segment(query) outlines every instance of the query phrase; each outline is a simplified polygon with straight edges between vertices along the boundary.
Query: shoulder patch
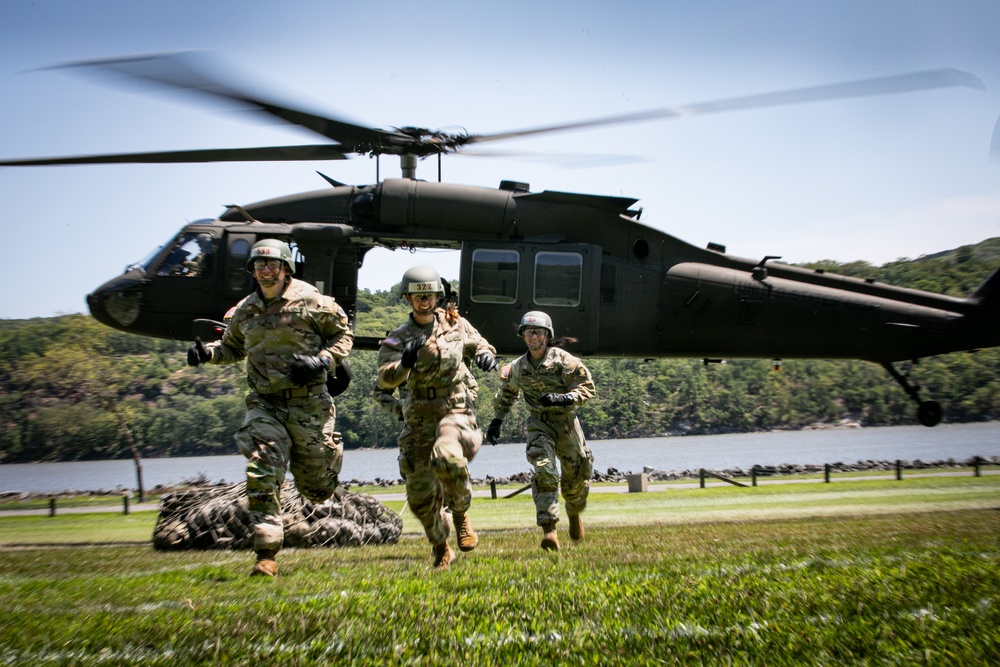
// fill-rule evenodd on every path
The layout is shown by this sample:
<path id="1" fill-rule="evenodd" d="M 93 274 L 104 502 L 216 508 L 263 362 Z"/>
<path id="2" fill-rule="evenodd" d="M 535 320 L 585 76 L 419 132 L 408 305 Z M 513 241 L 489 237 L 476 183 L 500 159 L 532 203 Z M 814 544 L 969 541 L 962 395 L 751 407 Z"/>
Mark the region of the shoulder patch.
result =
<path id="1" fill-rule="evenodd" d="M 500 371 L 500 376 L 503 381 L 509 379 L 511 372 L 513 366 L 509 363 L 504 364 Z"/>
<path id="2" fill-rule="evenodd" d="M 398 337 L 394 336 L 389 336 L 382 340 L 381 344 L 396 348 L 400 347 L 402 345 L 402 341 Z"/>

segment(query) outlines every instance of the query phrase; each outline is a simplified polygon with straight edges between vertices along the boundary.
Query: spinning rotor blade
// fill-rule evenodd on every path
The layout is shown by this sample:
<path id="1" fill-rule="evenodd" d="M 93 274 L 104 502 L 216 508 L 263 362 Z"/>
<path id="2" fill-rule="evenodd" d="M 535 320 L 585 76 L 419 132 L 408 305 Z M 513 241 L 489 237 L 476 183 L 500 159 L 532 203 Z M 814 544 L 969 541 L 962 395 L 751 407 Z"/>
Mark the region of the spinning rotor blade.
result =
<path id="1" fill-rule="evenodd" d="M 335 160 L 348 159 L 338 145 L 302 145 L 300 146 L 289 146 L 219 149 L 205 149 L 180 151 L 41 158 L 0 161 L 0 166 L 40 166 L 88 164 L 137 163 L 195 163 L 218 162 L 279 161 Z"/>
<path id="2" fill-rule="evenodd" d="M 54 66 L 49 69 L 94 68 L 124 75 L 135 82 L 153 82 L 171 88 L 189 91 L 207 96 L 236 102 L 251 109 L 305 128 L 337 142 L 342 153 L 403 152 L 392 148 L 412 143 L 413 139 L 404 134 L 368 128 L 343 120 L 318 115 L 290 107 L 243 92 L 214 80 L 207 72 L 212 69 L 209 54 L 204 52 L 177 53 L 79 61 Z"/>
<path id="3" fill-rule="evenodd" d="M 378 155 L 389 154 L 419 158 L 457 152 L 469 144 L 625 123 L 643 122 L 748 109 L 960 86 L 984 89 L 982 81 L 967 72 L 949 69 L 927 71 L 711 101 L 485 135 L 446 132 L 414 127 L 403 127 L 387 130 L 369 128 L 341 119 L 315 114 L 251 94 L 219 82 L 223 78 L 232 80 L 232 76 L 207 74 L 213 69 L 206 52 L 185 52 L 82 61 L 53 66 L 49 69 L 81 69 L 120 74 L 132 83 L 150 83 L 235 103 L 251 110 L 305 128 L 336 142 L 331 145 L 313 145 L 176 151 L 8 160 L 0 161 L 0 166 L 23 166 L 112 163 L 162 163 L 250 161 L 339 160 L 358 154 Z"/>
<path id="4" fill-rule="evenodd" d="M 473 135 L 466 143 L 476 143 L 529 136 L 538 134 L 583 129 L 606 125 L 642 122 L 758 108 L 916 91 L 950 87 L 969 87 L 985 90 L 985 86 L 979 78 L 967 72 L 951 69 L 942 69 L 782 91 L 738 97 L 681 106 L 653 109 L 645 111 L 486 135 Z"/>
<path id="5" fill-rule="evenodd" d="M 990 158 L 995 161 L 1000 161 L 1000 116 L 995 125 L 991 140 L 990 151 Z"/>

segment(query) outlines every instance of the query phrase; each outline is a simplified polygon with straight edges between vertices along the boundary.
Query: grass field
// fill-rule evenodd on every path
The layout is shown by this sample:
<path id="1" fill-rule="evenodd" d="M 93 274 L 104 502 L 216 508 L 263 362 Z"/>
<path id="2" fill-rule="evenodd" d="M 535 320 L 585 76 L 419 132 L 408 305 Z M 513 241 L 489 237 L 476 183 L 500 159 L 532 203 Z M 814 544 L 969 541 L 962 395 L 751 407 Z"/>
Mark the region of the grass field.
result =
<path id="1" fill-rule="evenodd" d="M 404 535 L 398 544 L 344 549 L 285 550 L 279 557 L 281 573 L 274 581 L 246 577 L 253 557 L 248 552 L 154 552 L 149 544 L 156 513 L 0 517 L 0 607 L 5 611 L 0 643 L 0 664 L 429 664 L 495 665 L 546 664 L 999 664 L 1000 653 L 1000 479 L 963 477 L 825 484 L 776 484 L 754 488 L 679 489 L 645 494 L 594 493 L 586 516 L 586 540 L 576 545 L 561 531 L 564 549 L 556 555 L 541 552 L 530 497 L 474 501 L 471 517 L 481 536 L 480 546 L 444 572 L 432 572 L 430 550 L 409 511 L 404 512 Z M 386 503 L 401 512 L 401 501 Z"/>

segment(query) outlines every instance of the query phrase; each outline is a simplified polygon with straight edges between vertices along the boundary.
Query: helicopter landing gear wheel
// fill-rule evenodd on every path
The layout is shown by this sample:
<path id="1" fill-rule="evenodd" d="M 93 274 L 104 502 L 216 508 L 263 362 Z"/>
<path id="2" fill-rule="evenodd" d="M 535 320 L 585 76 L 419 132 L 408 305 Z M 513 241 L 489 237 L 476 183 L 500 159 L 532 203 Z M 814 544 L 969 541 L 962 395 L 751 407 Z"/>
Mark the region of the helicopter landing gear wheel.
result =
<path id="1" fill-rule="evenodd" d="M 942 415 L 942 407 L 938 402 L 931 400 L 919 402 L 918 413 L 918 419 L 923 426 L 930 427 L 936 426 L 941 421 Z"/>
<path id="2" fill-rule="evenodd" d="M 881 364 L 893 378 L 918 405 L 918 419 L 921 424 L 928 427 L 936 426 L 941 420 L 943 411 L 941 405 L 937 402 L 932 400 L 924 401 L 920 399 L 919 392 L 920 386 L 911 385 L 908 380 L 909 371 L 905 376 L 897 371 L 889 361 Z"/>

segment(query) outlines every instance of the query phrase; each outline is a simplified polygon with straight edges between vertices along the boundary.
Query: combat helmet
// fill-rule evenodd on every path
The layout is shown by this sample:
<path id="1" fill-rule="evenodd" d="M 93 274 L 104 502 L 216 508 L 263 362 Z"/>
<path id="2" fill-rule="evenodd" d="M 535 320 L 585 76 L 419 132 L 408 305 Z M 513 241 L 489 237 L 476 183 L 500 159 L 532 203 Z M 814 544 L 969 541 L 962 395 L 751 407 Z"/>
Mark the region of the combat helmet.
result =
<path id="1" fill-rule="evenodd" d="M 401 298 L 406 294 L 417 293 L 425 293 L 432 292 L 436 293 L 441 297 L 445 297 L 445 289 L 438 273 L 434 268 L 426 266 L 416 266 L 407 270 L 403 275 L 399 290 L 399 294 Z"/>
<path id="2" fill-rule="evenodd" d="M 547 314 L 541 311 L 528 311 L 522 318 L 519 326 L 517 332 L 518 337 L 523 336 L 523 333 L 526 328 L 542 328 L 547 330 L 550 339 L 554 338 L 554 331 L 551 319 Z"/>
<path id="3" fill-rule="evenodd" d="M 247 262 L 247 270 L 252 273 L 253 271 L 253 262 L 257 259 L 278 259 L 284 262 L 288 268 L 289 272 L 294 274 L 295 268 L 295 262 L 290 247 L 284 242 L 274 239 L 263 239 L 254 244 L 250 252 Z"/>

